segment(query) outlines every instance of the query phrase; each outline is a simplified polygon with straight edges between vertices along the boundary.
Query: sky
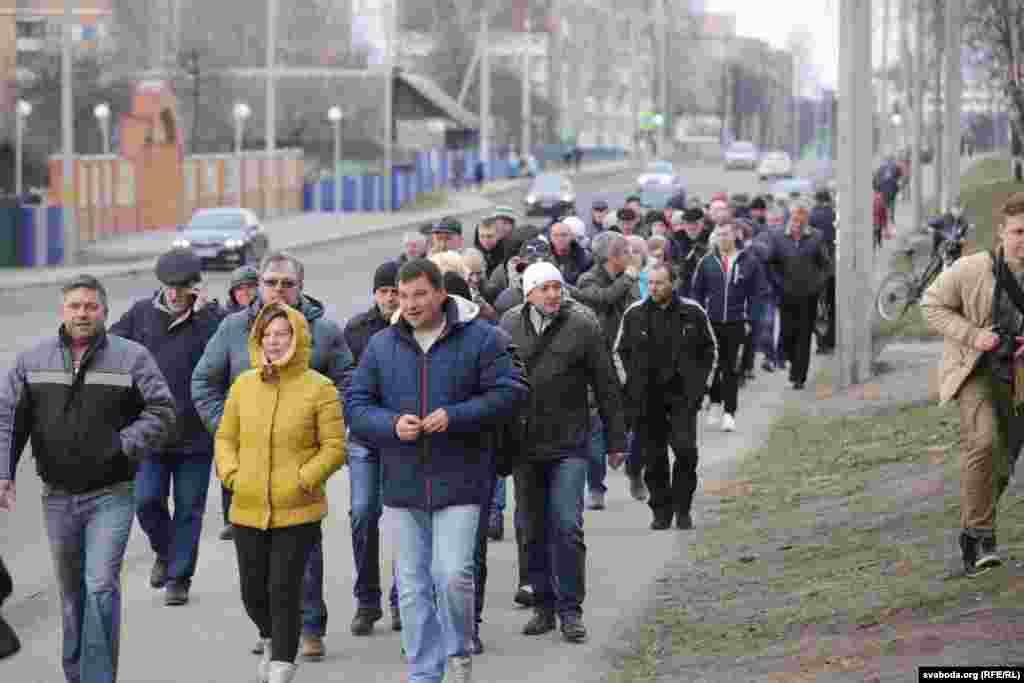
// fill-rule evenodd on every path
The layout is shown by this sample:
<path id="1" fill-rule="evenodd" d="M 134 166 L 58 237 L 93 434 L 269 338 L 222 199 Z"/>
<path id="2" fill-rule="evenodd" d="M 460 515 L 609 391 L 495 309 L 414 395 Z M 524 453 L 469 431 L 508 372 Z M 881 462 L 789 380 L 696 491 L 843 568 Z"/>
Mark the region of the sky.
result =
<path id="1" fill-rule="evenodd" d="M 760 0 L 705 0 L 707 11 L 735 13 L 738 34 L 760 38 L 779 48 L 784 47 L 787 37 L 795 25 L 805 25 L 815 37 L 813 57 L 822 86 L 834 88 L 837 84 L 838 26 L 834 18 L 838 13 L 838 0 L 783 0 L 779 2 Z"/>

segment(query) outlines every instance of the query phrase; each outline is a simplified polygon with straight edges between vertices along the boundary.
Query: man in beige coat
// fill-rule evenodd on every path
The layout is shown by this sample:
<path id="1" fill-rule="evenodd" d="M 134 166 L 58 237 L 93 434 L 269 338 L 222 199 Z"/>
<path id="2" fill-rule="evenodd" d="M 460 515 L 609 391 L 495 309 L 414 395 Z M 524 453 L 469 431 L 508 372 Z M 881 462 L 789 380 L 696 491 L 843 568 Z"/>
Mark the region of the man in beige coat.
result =
<path id="1" fill-rule="evenodd" d="M 996 544 L 996 507 L 1007 485 L 1024 433 L 1024 405 L 1014 400 L 1014 375 L 1024 350 L 1024 297 L 1020 288 L 1024 285 L 1024 192 L 1012 196 L 1002 208 L 1004 220 L 999 229 L 999 244 L 995 252 L 984 251 L 962 258 L 936 279 L 923 295 L 921 306 L 928 325 L 946 339 L 940 370 L 940 402 L 957 400 L 960 408 L 962 453 L 961 460 L 961 529 L 960 543 L 966 576 L 974 577 L 1001 563 Z M 998 353 L 1004 338 L 1011 354 Z M 1001 283 L 996 307 L 997 272 Z"/>

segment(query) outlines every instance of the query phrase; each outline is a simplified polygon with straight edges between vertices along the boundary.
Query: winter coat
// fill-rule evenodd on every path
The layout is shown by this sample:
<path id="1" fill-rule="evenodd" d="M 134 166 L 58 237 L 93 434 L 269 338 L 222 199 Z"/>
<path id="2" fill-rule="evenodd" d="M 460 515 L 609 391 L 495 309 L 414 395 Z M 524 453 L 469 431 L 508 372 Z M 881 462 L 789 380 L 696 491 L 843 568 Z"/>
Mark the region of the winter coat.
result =
<path id="1" fill-rule="evenodd" d="M 618 331 L 622 316 L 626 309 L 639 299 L 639 284 L 637 279 L 623 273 L 613 278 L 604 264 L 595 263 L 593 267 L 581 276 L 577 283 L 576 299 L 591 309 L 596 315 L 600 323 L 607 346 L 610 351 Z"/>
<path id="2" fill-rule="evenodd" d="M 651 372 L 665 366 L 676 369 L 674 375 L 680 379 L 681 397 L 692 404 L 694 411 L 699 408 L 702 397 L 710 386 L 718 360 L 718 350 L 716 338 L 707 315 L 698 302 L 675 296 L 667 311 L 671 316 L 669 331 L 671 341 L 666 348 L 653 346 L 649 332 L 651 315 L 661 313 L 652 298 L 635 303 L 625 314 L 614 348 L 615 363 L 625 387 L 625 404 L 632 420 L 647 418 Z"/>
<path id="3" fill-rule="evenodd" d="M 327 515 L 326 481 L 346 462 L 345 430 L 339 397 L 332 380 L 311 369 L 312 342 L 308 324 L 302 313 L 289 307 L 286 312 L 293 331 L 292 347 L 285 357 L 272 363 L 277 377 L 265 379 L 262 374 L 268 363 L 257 334 L 259 317 L 248 339 L 251 369 L 241 374 L 232 385 L 216 435 L 216 467 L 218 477 L 233 494 L 230 515 L 231 524 L 262 529 L 287 527 L 319 521 Z"/>
<path id="4" fill-rule="evenodd" d="M 502 267 L 506 260 L 505 251 L 505 244 L 504 240 L 499 240 L 495 247 L 489 251 L 485 250 L 481 244 L 479 239 L 479 235 L 475 233 L 474 240 L 474 247 L 483 255 L 485 263 L 485 279 L 489 279 L 496 269 Z"/>
<path id="5" fill-rule="evenodd" d="M 219 306 L 209 305 L 189 312 L 188 316 L 179 322 L 163 301 L 162 292 L 158 291 L 153 297 L 138 301 L 110 329 L 111 333 L 136 342 L 147 348 L 154 357 L 169 386 L 175 402 L 176 416 L 175 428 L 163 446 L 161 454 L 202 455 L 213 456 L 213 438 L 198 415 L 191 394 L 191 378 L 194 370 L 224 316 Z"/>
<path id="6" fill-rule="evenodd" d="M 834 208 L 829 204 L 818 204 L 810 211 L 809 224 L 821 233 L 823 238 L 829 242 L 835 242 L 835 223 L 836 217 Z"/>
<path id="7" fill-rule="evenodd" d="M 224 319 L 206 349 L 192 376 L 192 397 L 199 415 L 210 432 L 216 432 L 230 386 L 240 374 L 251 367 L 248 345 L 248 335 L 262 304 L 258 298 L 247 308 Z M 323 304 L 304 293 L 298 307 L 311 327 L 312 343 L 312 356 L 309 366 L 333 380 L 342 398 L 352 367 L 352 355 L 337 324 L 325 318 Z"/>
<path id="8" fill-rule="evenodd" d="M 511 309 L 502 318 L 500 326 L 510 334 L 523 359 L 530 358 L 536 345 L 553 329 L 555 336 L 534 366 L 528 378 L 531 389 L 526 415 L 528 426 L 525 439 L 530 460 L 543 461 L 587 453 L 591 423 L 588 389 L 593 389 L 593 396 L 606 426 L 609 452 L 623 452 L 626 448 L 625 425 L 622 412 L 621 390 L 601 328 L 594 317 L 574 302 L 566 301 L 554 320 L 541 336 L 537 335 L 529 313 L 532 306 L 528 304 Z"/>
<path id="9" fill-rule="evenodd" d="M 767 262 L 769 267 L 775 270 L 784 297 L 803 297 L 819 294 L 831 273 L 832 265 L 828 254 L 827 247 L 820 233 L 810 226 L 804 226 L 800 240 L 793 238 L 791 229 L 788 225 L 784 230 L 773 233 L 767 251 Z"/>
<path id="10" fill-rule="evenodd" d="M 552 251 L 552 260 L 562 274 L 564 281 L 571 285 L 576 285 L 580 276 L 593 266 L 593 259 L 588 252 L 575 242 L 571 242 L 570 251 L 565 257 L 560 257 Z"/>
<path id="11" fill-rule="evenodd" d="M 432 511 L 455 505 L 483 505 L 489 497 L 494 478 L 493 427 L 511 418 L 530 392 L 514 363 L 508 345 L 495 325 L 477 319 L 478 307 L 465 299 L 449 296 L 444 308 L 447 323 L 442 334 L 426 354 L 422 350 L 409 324 L 402 319 L 371 339 L 356 370 L 346 399 L 352 434 L 380 451 L 383 474 L 383 502 L 384 506 Z M 413 442 L 400 441 L 395 430 L 400 415 L 411 414 L 424 418 L 440 408 L 446 409 L 449 423 L 446 432 L 423 434 Z"/>
<path id="12" fill-rule="evenodd" d="M 18 356 L 0 386 L 0 479 L 14 480 L 17 463 L 29 439 L 41 481 L 69 493 L 82 494 L 134 480 L 139 460 L 162 446 L 175 424 L 175 400 L 152 354 L 140 344 L 100 331 L 82 356 L 76 373 L 73 368 L 70 339 L 62 326 L 57 334 Z"/>
<path id="13" fill-rule="evenodd" d="M 992 313 L 995 284 L 994 264 L 991 252 L 983 251 L 960 258 L 938 276 L 923 294 L 920 306 L 924 318 L 931 329 L 943 336 L 945 342 L 939 372 L 939 400 L 944 404 L 957 398 L 958 393 L 978 364 L 984 353 L 973 348 L 976 337 L 983 331 L 991 330 L 993 325 Z"/>
<path id="14" fill-rule="evenodd" d="M 350 319 L 343 329 L 343 337 L 354 359 L 354 364 L 358 364 L 361 357 L 372 336 L 378 332 L 388 327 L 390 323 L 381 314 L 379 308 L 375 303 L 369 310 Z"/>
<path id="15" fill-rule="evenodd" d="M 745 249 L 734 252 L 728 274 L 724 270 L 724 259 L 716 247 L 702 258 L 694 275 L 689 296 L 704 308 L 709 319 L 715 323 L 751 320 L 751 307 L 757 299 L 767 293 L 768 284 L 763 276 L 760 262 L 753 253 Z"/>
<path id="16" fill-rule="evenodd" d="M 690 297 L 694 276 L 701 261 L 708 252 L 707 243 L 699 239 L 697 240 L 688 240 L 689 248 L 681 260 L 677 262 L 677 284 L 675 289 L 677 295 L 686 298 Z"/>

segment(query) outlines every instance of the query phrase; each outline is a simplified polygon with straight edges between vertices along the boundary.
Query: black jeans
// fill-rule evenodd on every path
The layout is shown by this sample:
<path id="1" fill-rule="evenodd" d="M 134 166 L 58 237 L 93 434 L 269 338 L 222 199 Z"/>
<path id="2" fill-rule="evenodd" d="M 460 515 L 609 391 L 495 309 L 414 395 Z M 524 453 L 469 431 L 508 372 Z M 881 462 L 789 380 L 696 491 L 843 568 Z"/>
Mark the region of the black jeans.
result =
<path id="1" fill-rule="evenodd" d="M 789 380 L 795 383 L 806 383 L 810 359 L 810 349 L 814 323 L 816 317 L 818 294 L 800 296 L 784 296 L 781 311 L 783 321 L 784 347 L 787 351 L 790 363 Z"/>
<path id="2" fill-rule="evenodd" d="M 679 515 L 689 514 L 697 484 L 697 471 L 698 460 L 697 435 L 698 403 L 681 396 L 668 396 L 650 395 L 645 417 L 637 421 L 637 437 L 642 443 L 645 471 L 645 482 L 649 490 L 649 504 L 654 513 L 671 508 Z M 670 469 L 669 463 L 668 446 L 672 447 L 674 462 Z"/>
<path id="3" fill-rule="evenodd" d="M 734 416 L 737 408 L 739 375 L 743 372 L 741 352 L 749 337 L 746 333 L 744 322 L 734 322 L 716 323 L 712 322 L 712 326 L 717 340 L 718 350 L 718 365 L 710 393 L 711 403 L 724 403 L 724 412 Z"/>
<path id="4" fill-rule="evenodd" d="M 479 520 L 476 549 L 474 559 L 476 573 L 475 590 L 475 600 L 476 622 L 478 626 L 482 621 L 482 613 L 484 605 L 486 583 L 488 571 L 487 564 L 488 534 L 490 517 L 494 501 L 494 489 L 498 483 L 496 473 L 491 478 L 492 483 L 485 502 L 481 506 Z"/>
<path id="5" fill-rule="evenodd" d="M 2 557 L 0 557 L 0 607 L 3 603 L 12 593 L 13 591 L 13 581 L 3 561 Z"/>
<path id="6" fill-rule="evenodd" d="M 258 629 L 261 638 L 271 638 L 271 657 L 273 661 L 294 662 L 298 650 L 300 634 L 302 628 L 301 611 L 303 576 L 308 559 L 314 547 L 321 539 L 321 523 L 313 523 L 265 530 L 235 525 L 234 538 L 238 559 L 242 599 L 247 613 Z"/>
<path id="7" fill-rule="evenodd" d="M 836 343 L 836 302 L 835 298 L 836 290 L 836 278 L 833 276 L 827 279 L 824 290 L 821 295 L 825 297 L 825 304 L 827 311 L 827 329 L 826 334 L 818 339 L 818 346 L 823 349 L 830 350 L 834 348 Z"/>

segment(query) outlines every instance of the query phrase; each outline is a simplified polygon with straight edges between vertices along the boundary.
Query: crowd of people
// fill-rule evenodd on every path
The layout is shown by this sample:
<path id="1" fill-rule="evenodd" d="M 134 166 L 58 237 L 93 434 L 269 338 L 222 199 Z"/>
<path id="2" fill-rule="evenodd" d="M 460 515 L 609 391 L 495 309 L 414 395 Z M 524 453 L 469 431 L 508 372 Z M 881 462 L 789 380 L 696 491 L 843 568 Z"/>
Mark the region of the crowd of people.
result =
<path id="1" fill-rule="evenodd" d="M 324 657 L 327 628 L 322 521 L 328 513 L 327 482 L 342 466 L 349 466 L 355 613 L 349 631 L 366 637 L 384 616 L 380 542 L 382 519 L 387 519 L 396 547 L 388 598 L 391 629 L 400 632 L 411 681 L 472 681 L 472 656 L 481 654 L 488 543 L 505 539 L 506 479 L 513 476 L 518 575 L 516 602 L 533 610 L 522 634 L 535 637 L 558 629 L 568 643 L 586 641 L 584 509 L 604 509 L 607 469 L 625 466 L 631 496 L 651 507 L 651 530 L 694 530 L 700 419 L 726 432 L 737 430 L 741 389 L 759 366 L 765 373 L 787 368 L 793 389 L 805 387 L 819 297 L 835 297 L 832 265 L 835 214 L 826 191 L 815 202 L 717 194 L 708 200 L 675 198 L 662 208 L 646 211 L 635 196 L 616 209 L 599 199 L 586 217 L 554 216 L 546 226 L 524 224 L 512 209 L 498 207 L 478 224 L 467 246 L 461 221 L 448 217 L 403 236 L 401 252 L 374 270 L 369 308 L 341 326 L 305 288 L 303 262 L 281 251 L 234 272 L 223 307 L 205 291 L 199 259 L 188 249 L 171 250 L 156 265 L 157 288 L 111 325 L 104 284 L 85 274 L 64 286 L 60 333 L 20 355 L 0 387 L 0 509 L 14 506 L 17 459 L 29 441 L 43 487 L 46 527 L 58 576 L 63 619 L 62 664 L 66 681 L 88 683 L 116 681 L 121 600 L 120 572 L 127 540 L 136 515 L 154 554 L 149 580 L 168 606 L 188 605 L 212 470 L 221 482 L 224 517 L 219 536 L 235 544 L 243 608 L 254 626 L 259 681 L 291 682 L 298 660 Z M 817 347 L 827 354 L 834 343 L 833 320 Z"/>

